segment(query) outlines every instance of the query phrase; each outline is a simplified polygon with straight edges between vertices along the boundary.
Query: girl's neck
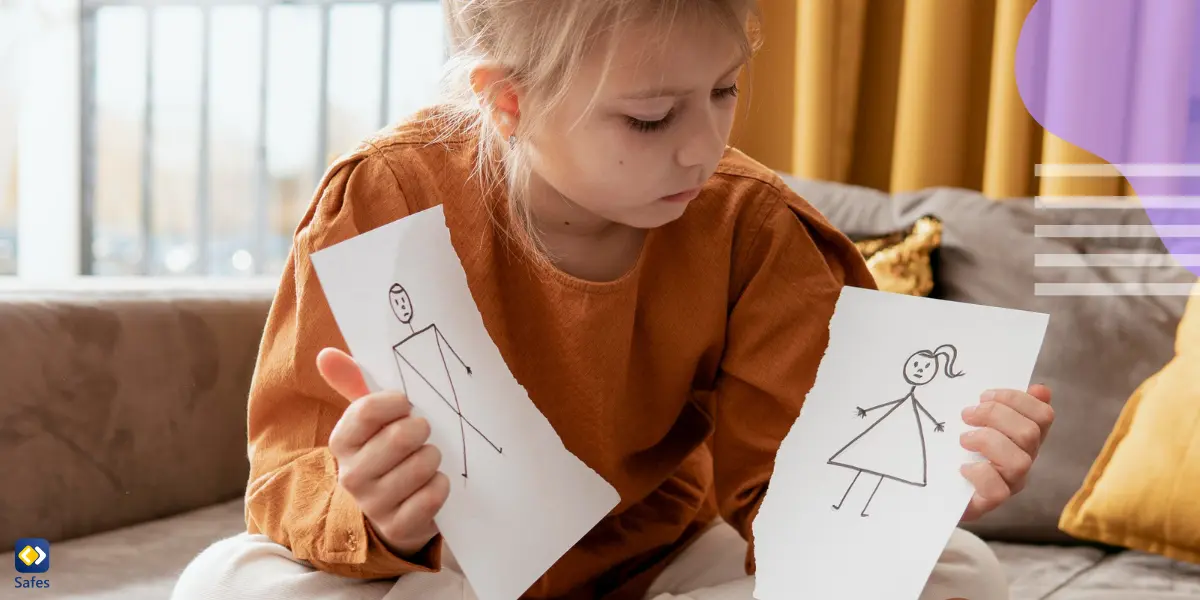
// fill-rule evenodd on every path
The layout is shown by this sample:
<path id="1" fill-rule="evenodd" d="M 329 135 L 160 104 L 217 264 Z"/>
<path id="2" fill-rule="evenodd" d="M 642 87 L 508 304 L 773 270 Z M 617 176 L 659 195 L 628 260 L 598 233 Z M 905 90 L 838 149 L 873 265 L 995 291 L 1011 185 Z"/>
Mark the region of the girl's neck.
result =
<path id="1" fill-rule="evenodd" d="M 612 281 L 627 273 L 636 264 L 645 236 L 645 231 L 605 219 L 580 207 L 534 176 L 528 200 L 531 223 L 550 255 L 552 263 L 561 270 L 575 277 L 596 282 Z"/>
<path id="2" fill-rule="evenodd" d="M 587 211 L 568 199 L 547 184 L 534 177 L 527 200 L 532 223 L 542 233 L 564 236 L 601 238 L 612 234 L 613 230 L 625 227 Z"/>

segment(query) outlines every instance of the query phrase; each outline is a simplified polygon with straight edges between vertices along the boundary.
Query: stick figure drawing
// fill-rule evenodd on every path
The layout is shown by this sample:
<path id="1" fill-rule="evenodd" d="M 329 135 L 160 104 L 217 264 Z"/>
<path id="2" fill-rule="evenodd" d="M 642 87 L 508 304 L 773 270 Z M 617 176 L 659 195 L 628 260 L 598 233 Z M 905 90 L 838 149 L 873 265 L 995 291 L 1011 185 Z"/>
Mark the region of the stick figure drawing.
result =
<path id="1" fill-rule="evenodd" d="M 431 391 L 458 416 L 462 439 L 463 465 L 463 477 L 468 478 L 466 427 L 470 427 L 498 453 L 502 454 L 502 449 L 494 443 L 464 416 L 452 374 L 451 363 L 447 363 L 445 350 L 449 350 L 467 376 L 472 375 L 472 370 L 450 344 L 435 323 L 417 331 L 412 324 L 413 306 L 410 296 L 403 286 L 397 283 L 389 288 L 389 303 L 393 313 L 402 324 L 407 325 L 411 333 L 393 347 L 393 354 L 400 372 L 403 391 L 411 400 L 415 392 L 420 392 L 419 397 L 427 395 Z"/>
<path id="2" fill-rule="evenodd" d="M 928 418 L 936 432 L 943 432 L 945 423 L 937 420 L 916 397 L 914 390 L 933 381 L 939 370 L 939 358 L 945 357 L 944 371 L 947 377 L 956 378 L 965 373 L 953 371 L 958 352 L 954 345 L 945 344 L 933 350 L 920 350 L 911 355 L 904 364 L 903 376 L 911 388 L 903 398 L 867 408 L 856 407 L 858 418 L 865 418 L 868 413 L 883 408 L 889 408 L 881 417 L 832 456 L 827 463 L 856 471 L 854 478 L 834 510 L 839 510 L 861 475 L 866 473 L 880 478 L 859 515 L 868 517 L 867 510 L 884 479 L 924 488 L 927 484 L 927 452 L 922 418 Z"/>

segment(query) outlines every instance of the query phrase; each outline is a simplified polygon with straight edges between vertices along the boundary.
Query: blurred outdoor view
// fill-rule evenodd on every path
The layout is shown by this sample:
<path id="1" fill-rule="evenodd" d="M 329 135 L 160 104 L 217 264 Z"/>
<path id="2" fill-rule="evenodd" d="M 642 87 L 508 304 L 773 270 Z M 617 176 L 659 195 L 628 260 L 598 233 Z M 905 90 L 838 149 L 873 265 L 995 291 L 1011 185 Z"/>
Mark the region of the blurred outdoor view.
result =
<path id="1" fill-rule="evenodd" d="M 16 82 L 14 77 L 6 76 L 15 70 L 15 29 L 12 17 L 13 8 L 6 3 L 0 1 L 0 275 L 16 274 L 16 182 L 15 175 L 16 113 L 15 104 Z"/>
<path id="2" fill-rule="evenodd" d="M 444 58 L 443 19 L 439 1 L 398 1 L 391 7 L 391 45 L 386 115 L 382 115 L 384 8 L 381 3 L 335 4 L 330 11 L 328 45 L 328 86 L 325 147 L 321 152 L 321 8 L 289 4 L 280 0 L 268 9 L 265 104 L 261 103 L 263 10 L 255 5 L 210 8 L 208 96 L 203 98 L 203 10 L 180 1 L 152 10 L 153 35 L 148 37 L 146 8 L 125 6 L 101 7 L 95 15 L 95 93 L 92 273 L 96 275 L 274 275 L 282 269 L 296 224 L 307 207 L 328 160 L 353 148 L 360 139 L 378 129 L 384 116 L 390 122 L 434 100 Z M 0 273 L 14 233 L 13 158 L 0 146 Z M 208 101 L 207 146 L 202 142 L 203 102 Z M 0 115 L 0 139 L 8 140 L 4 120 Z M 148 130 L 151 152 L 143 156 Z M 265 162 L 259 161 L 261 135 Z"/>

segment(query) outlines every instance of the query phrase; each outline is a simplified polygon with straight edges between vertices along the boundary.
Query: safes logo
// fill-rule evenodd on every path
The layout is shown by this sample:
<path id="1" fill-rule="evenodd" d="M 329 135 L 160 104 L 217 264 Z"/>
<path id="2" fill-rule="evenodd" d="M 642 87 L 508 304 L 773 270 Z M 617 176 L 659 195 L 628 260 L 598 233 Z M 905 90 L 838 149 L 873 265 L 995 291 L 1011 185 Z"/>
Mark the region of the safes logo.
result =
<path id="1" fill-rule="evenodd" d="M 50 545 L 47 540 L 40 538 L 23 538 L 17 540 L 15 546 L 14 565 L 17 572 L 23 574 L 42 574 L 48 572 L 50 565 Z M 14 580 L 14 587 L 20 589 L 44 589 L 50 587 L 50 581 L 44 578 L 16 576 Z"/>
<path id="2" fill-rule="evenodd" d="M 50 545 L 47 540 L 38 538 L 21 538 L 16 543 L 16 561 L 15 566 L 18 573 L 44 573 L 48 571 L 50 566 L 50 557 L 49 553 Z"/>

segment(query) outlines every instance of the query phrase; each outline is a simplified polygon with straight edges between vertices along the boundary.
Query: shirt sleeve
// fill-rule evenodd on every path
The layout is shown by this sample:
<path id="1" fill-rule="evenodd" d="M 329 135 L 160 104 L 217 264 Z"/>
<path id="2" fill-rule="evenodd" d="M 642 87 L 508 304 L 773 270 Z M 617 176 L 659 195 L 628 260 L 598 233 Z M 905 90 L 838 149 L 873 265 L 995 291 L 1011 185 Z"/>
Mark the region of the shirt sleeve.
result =
<path id="1" fill-rule="evenodd" d="M 328 447 L 329 435 L 349 403 L 327 386 L 315 368 L 316 355 L 326 346 L 347 350 L 310 260 L 311 253 L 357 235 L 379 220 L 384 206 L 401 218 L 406 212 L 398 180 L 383 154 L 370 151 L 348 156 L 332 166 L 319 185 L 313 203 L 298 226 L 278 291 L 268 317 L 248 400 L 248 445 L 250 475 L 245 497 L 245 517 L 249 533 L 261 533 L 291 550 L 296 559 L 308 561 L 317 569 L 339 575 L 364 579 L 394 577 L 414 571 L 436 572 L 440 567 L 442 540 L 438 536 L 418 555 L 407 561 L 391 553 L 372 529 L 352 496 L 338 484 L 338 466 Z"/>
<path id="2" fill-rule="evenodd" d="M 814 381 L 828 341 L 828 326 L 843 285 L 873 289 L 877 287 L 858 249 L 809 205 L 785 188 L 764 199 L 759 224 L 748 232 L 744 245 L 736 245 L 726 351 L 720 367 L 715 390 L 715 428 L 712 439 L 716 499 L 721 515 L 751 543 L 745 564 L 748 575 L 755 570 L 752 525 L 772 474 L 776 452 L 793 424 Z"/>

